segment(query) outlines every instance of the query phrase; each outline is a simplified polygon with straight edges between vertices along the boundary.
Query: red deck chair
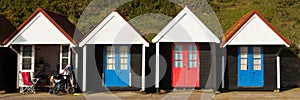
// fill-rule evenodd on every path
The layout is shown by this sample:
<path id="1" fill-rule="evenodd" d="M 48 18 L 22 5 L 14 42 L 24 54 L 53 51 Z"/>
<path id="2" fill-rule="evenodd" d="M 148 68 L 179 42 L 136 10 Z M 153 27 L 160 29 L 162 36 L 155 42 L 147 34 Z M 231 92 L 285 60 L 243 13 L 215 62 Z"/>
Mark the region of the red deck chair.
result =
<path id="1" fill-rule="evenodd" d="M 22 75 L 23 84 L 20 85 L 20 93 L 25 94 L 25 92 L 30 92 L 35 94 L 36 93 L 34 88 L 35 86 L 35 85 L 39 79 L 32 80 L 30 74 L 30 72 L 23 72 L 21 73 Z"/>

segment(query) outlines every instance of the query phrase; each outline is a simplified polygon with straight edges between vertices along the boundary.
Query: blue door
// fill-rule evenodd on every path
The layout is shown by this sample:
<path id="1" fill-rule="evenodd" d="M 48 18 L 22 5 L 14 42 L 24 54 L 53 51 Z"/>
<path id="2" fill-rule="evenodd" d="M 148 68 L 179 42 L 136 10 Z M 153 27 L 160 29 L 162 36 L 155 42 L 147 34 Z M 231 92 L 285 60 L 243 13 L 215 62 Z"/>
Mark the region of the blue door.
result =
<path id="1" fill-rule="evenodd" d="M 105 50 L 104 51 L 104 73 L 104 85 L 107 87 L 127 87 L 129 86 L 129 82 L 130 60 L 129 47 L 127 46 L 106 46 Z"/>
<path id="2" fill-rule="evenodd" d="M 263 48 L 261 47 L 244 46 L 238 48 L 238 86 L 241 87 L 263 87 L 264 85 L 264 73 L 263 54 Z"/>

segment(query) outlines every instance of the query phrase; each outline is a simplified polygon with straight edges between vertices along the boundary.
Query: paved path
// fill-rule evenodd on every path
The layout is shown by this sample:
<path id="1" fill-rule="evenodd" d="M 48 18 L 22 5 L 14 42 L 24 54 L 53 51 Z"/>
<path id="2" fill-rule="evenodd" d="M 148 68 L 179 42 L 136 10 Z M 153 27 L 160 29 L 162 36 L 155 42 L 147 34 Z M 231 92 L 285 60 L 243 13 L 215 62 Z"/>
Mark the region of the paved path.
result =
<path id="1" fill-rule="evenodd" d="M 223 93 L 217 94 L 216 95 L 214 98 L 214 99 L 219 100 L 250 100 L 248 99 L 255 100 L 262 100 L 260 99 L 269 100 L 300 100 L 300 88 L 295 88 L 293 89 L 284 91 L 277 93 L 270 91 L 235 91 Z"/>
<path id="2" fill-rule="evenodd" d="M 26 100 L 39 100 L 43 99 L 50 100 L 109 100 L 113 99 L 115 100 L 119 99 L 130 100 L 156 100 L 160 99 L 165 100 L 187 100 L 185 99 L 194 100 L 200 100 L 198 99 L 208 100 L 212 99 L 219 100 L 248 100 L 257 99 L 262 100 L 260 99 L 267 100 L 279 100 L 283 99 L 296 100 L 300 100 L 300 88 L 297 88 L 289 90 L 278 93 L 275 93 L 271 91 L 234 91 L 230 92 L 213 94 L 212 92 L 206 91 L 181 90 L 167 93 L 153 94 L 143 94 L 137 91 L 122 91 L 106 92 L 102 92 L 90 94 L 84 94 L 74 95 L 66 94 L 62 94 L 59 96 L 53 95 L 43 92 L 39 92 L 36 94 L 30 94 L 22 95 L 18 93 L 6 93 L 0 92 L 0 100 L 4 99 L 7 100 L 21 100 L 19 99 Z"/>

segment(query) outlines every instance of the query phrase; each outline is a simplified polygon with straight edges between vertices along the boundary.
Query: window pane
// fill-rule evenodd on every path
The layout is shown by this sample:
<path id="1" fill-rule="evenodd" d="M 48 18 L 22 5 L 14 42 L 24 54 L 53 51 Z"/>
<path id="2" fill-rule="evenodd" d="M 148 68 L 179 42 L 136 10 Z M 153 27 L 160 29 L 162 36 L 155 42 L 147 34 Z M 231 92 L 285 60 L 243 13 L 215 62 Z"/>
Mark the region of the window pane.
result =
<path id="1" fill-rule="evenodd" d="M 254 59 L 253 64 L 259 64 L 260 65 L 261 64 L 261 60 L 259 59 Z"/>
<path id="2" fill-rule="evenodd" d="M 193 46 L 188 46 L 188 50 L 189 52 L 193 51 Z"/>
<path id="3" fill-rule="evenodd" d="M 23 57 L 31 57 L 32 55 L 32 46 L 23 46 Z"/>
<path id="4" fill-rule="evenodd" d="M 120 57 L 123 57 L 121 58 L 125 57 L 125 59 L 128 55 L 127 52 L 122 52 L 121 54 L 120 52 Z"/>
<path id="5" fill-rule="evenodd" d="M 62 46 L 62 57 L 68 57 L 69 47 L 70 46 Z"/>
<path id="6" fill-rule="evenodd" d="M 21 61 L 25 64 L 31 64 L 31 58 L 23 58 L 23 61 Z"/>
<path id="7" fill-rule="evenodd" d="M 241 64 L 247 65 L 247 59 L 241 59 Z"/>
<path id="8" fill-rule="evenodd" d="M 248 54 L 244 52 L 241 52 L 241 58 L 247 58 Z"/>
<path id="9" fill-rule="evenodd" d="M 107 47 L 107 52 L 114 52 L 115 51 L 115 47 L 113 46 L 107 46 L 106 49 Z"/>
<path id="10" fill-rule="evenodd" d="M 261 70 L 261 65 L 259 63 L 258 65 L 254 65 L 253 70 Z"/>
<path id="11" fill-rule="evenodd" d="M 179 67 L 182 68 L 182 61 L 179 61 Z"/>
<path id="12" fill-rule="evenodd" d="M 253 47 L 253 52 L 255 52 L 260 53 L 261 51 L 261 47 Z"/>
<path id="13" fill-rule="evenodd" d="M 106 69 L 109 70 L 114 70 L 115 68 L 115 47 L 113 46 L 107 46 L 106 49 L 106 58 L 107 56 L 106 60 L 107 66 L 106 64 Z"/>
<path id="14" fill-rule="evenodd" d="M 174 46 L 174 50 L 175 52 L 180 50 L 179 49 L 177 46 L 176 46 Z"/>
<path id="15" fill-rule="evenodd" d="M 247 58 L 248 54 L 248 47 L 240 47 L 240 52 L 241 58 Z"/>
<path id="16" fill-rule="evenodd" d="M 114 65 L 108 64 L 107 66 L 107 70 L 114 70 L 114 68 L 115 70 Z"/>
<path id="17" fill-rule="evenodd" d="M 107 58 L 114 58 L 115 54 L 114 56 L 114 53 L 111 52 L 107 52 Z"/>
<path id="18" fill-rule="evenodd" d="M 121 64 L 120 69 L 123 70 L 127 70 L 127 64 Z"/>
<path id="19" fill-rule="evenodd" d="M 248 70 L 248 47 L 240 47 L 240 70 Z"/>
<path id="20" fill-rule="evenodd" d="M 248 47 L 240 47 L 240 51 L 248 51 Z"/>
<path id="21" fill-rule="evenodd" d="M 191 62 L 190 60 L 188 65 L 190 66 L 188 66 L 189 68 L 193 67 L 193 65 L 192 60 Z"/>
<path id="22" fill-rule="evenodd" d="M 62 58 L 62 69 L 63 69 L 67 66 L 68 62 L 68 59 L 66 58 Z"/>
<path id="23" fill-rule="evenodd" d="M 256 58 L 261 58 L 261 47 L 253 47 L 253 57 Z"/>
<path id="24" fill-rule="evenodd" d="M 193 60 L 193 54 L 191 53 L 189 53 L 189 60 Z"/>
<path id="25" fill-rule="evenodd" d="M 180 44 L 179 48 L 179 52 L 182 52 L 182 46 Z"/>
<path id="26" fill-rule="evenodd" d="M 23 61 L 22 65 L 22 69 L 31 69 L 31 58 L 23 58 L 22 63 Z"/>
<path id="27" fill-rule="evenodd" d="M 261 58 L 261 53 L 254 52 L 253 55 L 254 58 Z"/>
<path id="28" fill-rule="evenodd" d="M 175 53 L 174 58 L 174 60 L 178 60 L 178 55 L 179 54 Z"/>
<path id="29" fill-rule="evenodd" d="M 68 59 L 67 58 L 63 58 L 62 61 L 62 63 L 68 63 Z"/>
<path id="30" fill-rule="evenodd" d="M 174 67 L 177 68 L 181 68 L 182 66 L 182 45 L 174 45 Z"/>
<path id="31" fill-rule="evenodd" d="M 177 68 L 178 66 L 178 61 L 174 61 L 174 67 Z"/>
<path id="32" fill-rule="evenodd" d="M 241 65 L 241 70 L 247 70 L 247 68 L 248 70 L 247 65 Z"/>
<path id="33" fill-rule="evenodd" d="M 119 46 L 120 61 L 120 70 L 127 70 L 128 68 L 128 46 Z"/>
<path id="34" fill-rule="evenodd" d="M 122 62 L 120 63 L 124 63 L 127 64 L 128 61 L 127 58 L 119 60 Z"/>
<path id="35" fill-rule="evenodd" d="M 197 65 L 197 61 L 192 62 L 195 64 L 193 65 L 196 69 Z"/>
<path id="36" fill-rule="evenodd" d="M 192 60 L 197 60 L 197 55 L 198 54 L 194 53 L 194 59 Z"/>
<path id="37" fill-rule="evenodd" d="M 179 60 L 182 60 L 182 54 L 179 55 Z"/>
<path id="38" fill-rule="evenodd" d="M 22 64 L 22 69 L 25 70 L 27 69 L 28 70 L 32 69 L 31 68 L 31 64 Z"/>
<path id="39" fill-rule="evenodd" d="M 128 50 L 128 46 L 120 46 L 119 49 L 119 51 L 127 52 Z"/>
<path id="40" fill-rule="evenodd" d="M 63 69 L 69 64 L 66 63 L 62 63 L 62 69 Z"/>

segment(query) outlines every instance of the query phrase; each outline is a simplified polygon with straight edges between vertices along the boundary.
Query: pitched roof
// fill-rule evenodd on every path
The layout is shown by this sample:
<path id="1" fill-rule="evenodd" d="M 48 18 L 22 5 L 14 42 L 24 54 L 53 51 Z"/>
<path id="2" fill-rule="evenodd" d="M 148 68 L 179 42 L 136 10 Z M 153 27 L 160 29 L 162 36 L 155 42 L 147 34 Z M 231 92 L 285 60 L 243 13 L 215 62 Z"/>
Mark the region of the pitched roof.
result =
<path id="1" fill-rule="evenodd" d="M 133 27 L 132 26 L 125 17 L 120 14 L 116 9 L 112 9 L 114 10 L 109 14 L 92 29 L 82 40 L 81 42 L 80 40 L 79 47 L 85 46 L 83 45 L 88 44 L 124 44 L 144 44 L 146 47 L 150 45 L 149 44 L 147 40 Z M 125 34 L 122 33 L 127 33 Z"/>
<path id="2" fill-rule="evenodd" d="M 290 45 L 291 43 L 278 31 L 258 12 L 259 11 L 253 10 L 252 11 L 248 13 L 241 18 L 237 21 L 225 32 L 223 37 L 222 40 L 221 47 L 225 47 L 226 46 L 225 44 L 240 30 L 249 20 L 252 16 L 256 14 L 263 22 L 277 34 L 286 44 Z"/>
<path id="3" fill-rule="evenodd" d="M 172 19 L 172 21 L 168 23 L 168 25 L 163 28 L 154 38 L 152 41 L 153 43 L 160 42 L 212 42 L 219 43 L 220 41 L 200 19 L 186 6 L 176 17 Z M 182 35 L 183 32 L 186 35 Z"/>
<path id="4" fill-rule="evenodd" d="M 81 33 L 76 29 L 75 25 L 72 24 L 66 17 L 56 13 L 45 10 L 39 7 L 39 8 L 36 9 L 30 17 L 25 20 L 25 22 L 24 22 L 7 38 L 2 42 L 5 45 L 11 41 L 18 33 L 23 28 L 39 13 L 41 12 L 57 29 L 70 41 L 74 44 L 76 42 L 73 37 L 75 32 L 79 32 L 75 34 L 81 35 Z"/>
<path id="5" fill-rule="evenodd" d="M 9 20 L 4 17 L 6 16 L 0 15 L 0 42 L 2 43 L 4 40 L 5 39 L 12 33 L 14 32 L 16 28 L 13 26 Z"/>

